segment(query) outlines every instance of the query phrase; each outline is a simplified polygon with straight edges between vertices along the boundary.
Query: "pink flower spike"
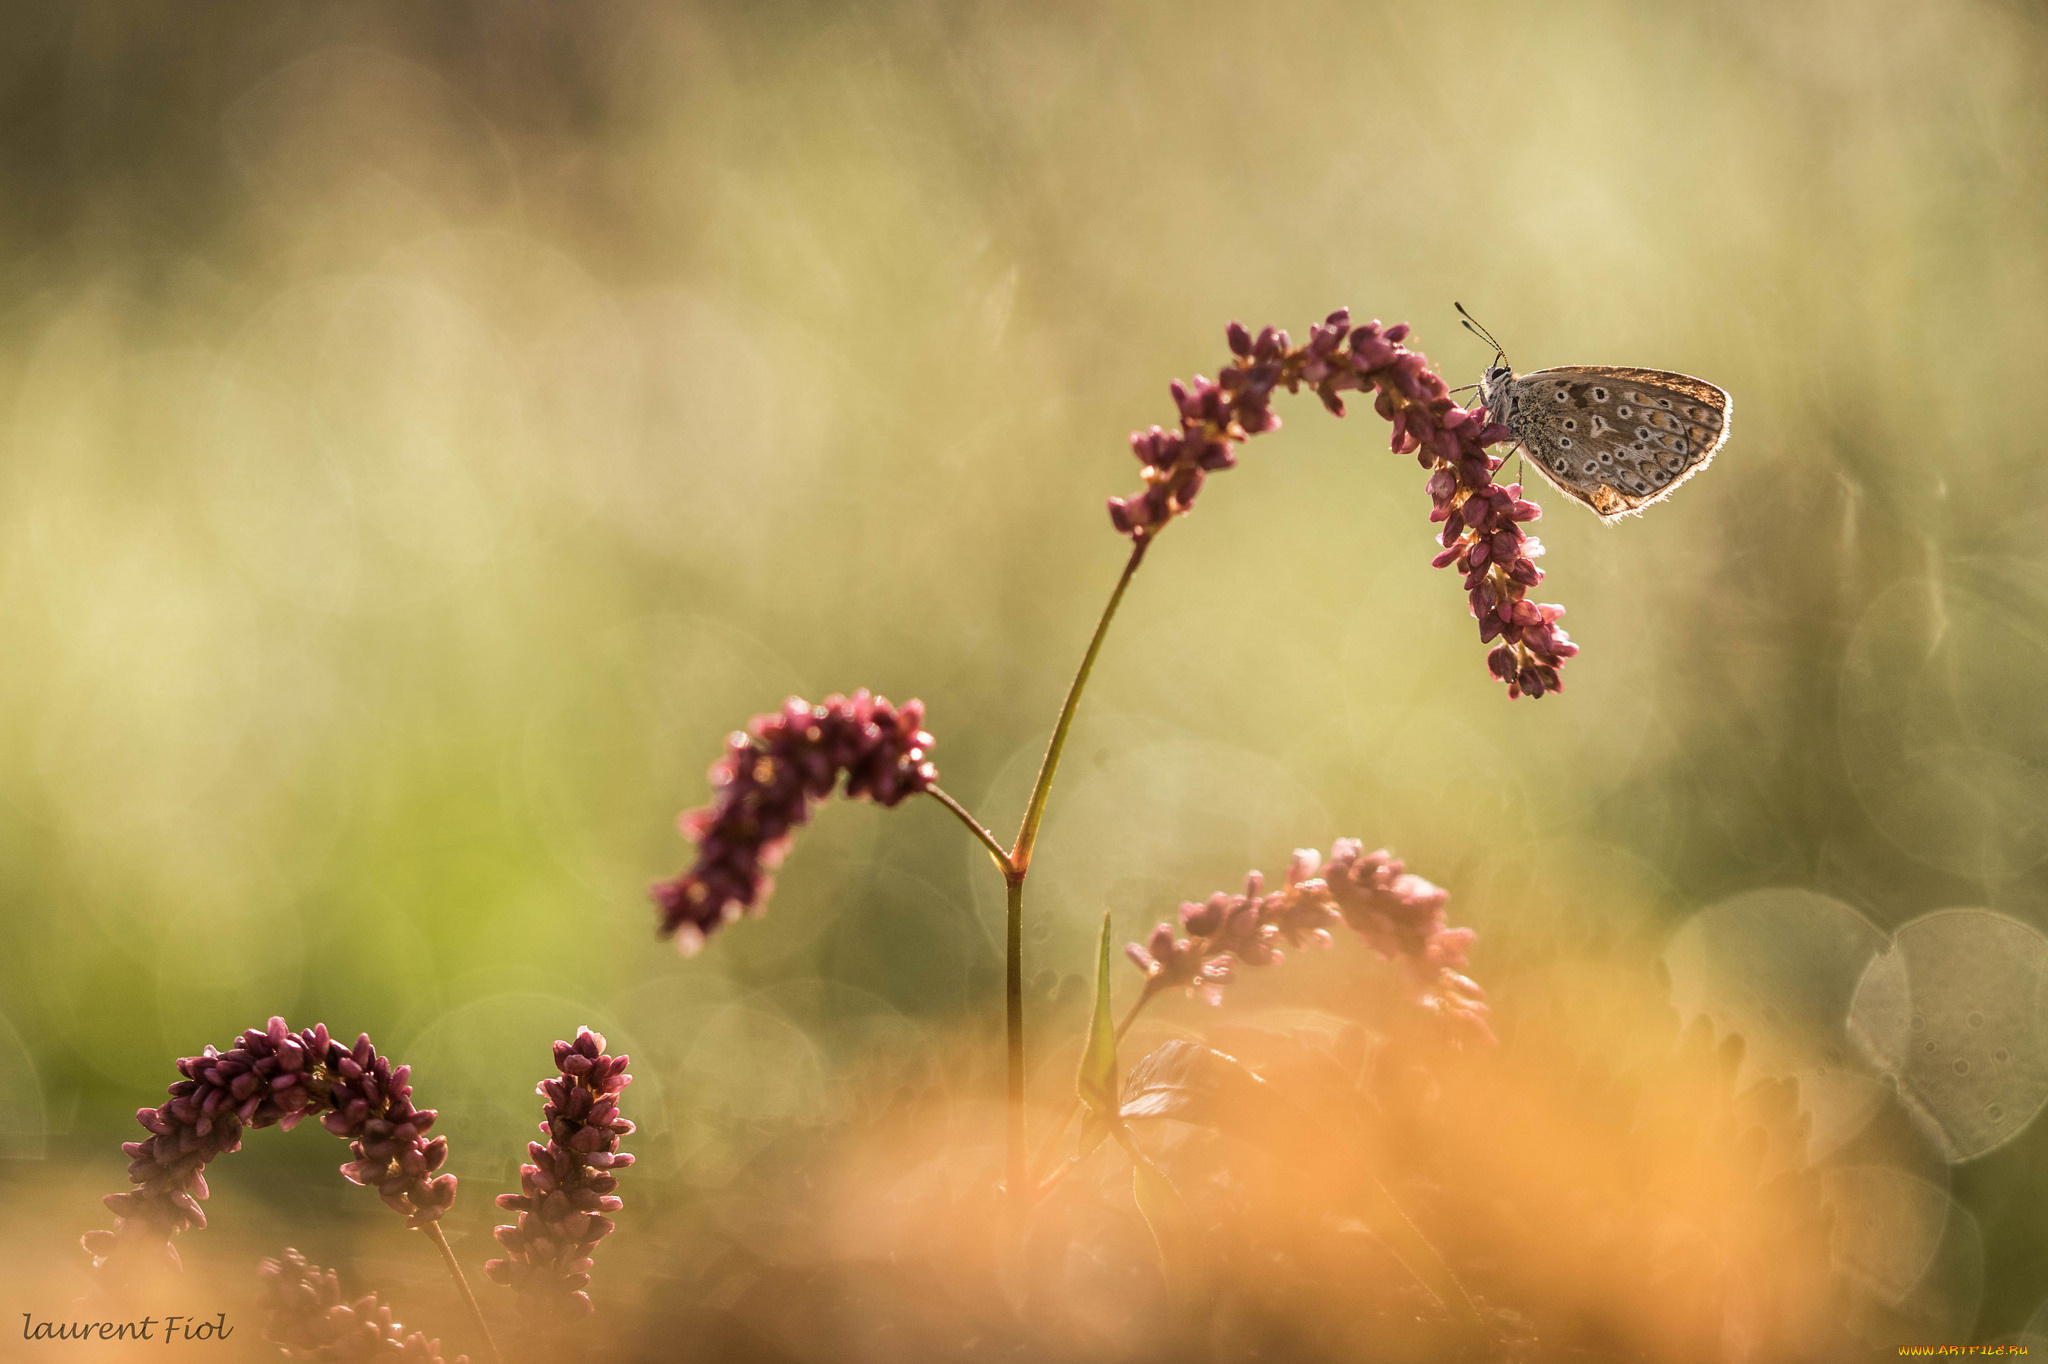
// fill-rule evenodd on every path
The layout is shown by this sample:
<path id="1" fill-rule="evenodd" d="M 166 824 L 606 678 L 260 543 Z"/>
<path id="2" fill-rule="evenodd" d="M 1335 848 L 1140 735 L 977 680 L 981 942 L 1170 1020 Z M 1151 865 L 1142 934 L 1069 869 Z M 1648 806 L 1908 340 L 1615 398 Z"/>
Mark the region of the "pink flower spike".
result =
<path id="1" fill-rule="evenodd" d="M 263 1029 L 249 1029 L 226 1054 L 212 1047 L 176 1063 L 182 1079 L 170 1086 L 168 1103 L 136 1114 L 149 1139 L 125 1144 L 132 1189 L 104 1200 L 117 1219 L 113 1232 L 89 1232 L 82 1240 L 99 1272 L 121 1278 L 130 1264 L 124 1246 L 145 1247 L 147 1259 L 178 1262 L 171 1240 L 181 1232 L 207 1225 L 200 1203 L 210 1195 L 203 1168 L 214 1158 L 240 1150 L 243 1130 L 277 1126 L 287 1130 L 314 1116 L 328 1132 L 350 1141 L 351 1159 L 339 1168 L 349 1181 L 372 1188 L 416 1229 L 441 1218 L 453 1204 L 455 1177 L 424 1178 L 445 1156 L 445 1140 L 422 1138 L 435 1115 L 412 1105 L 409 1067 L 393 1067 L 363 1034 L 351 1049 L 334 1042 L 324 1024 L 295 1034 L 275 1016 Z"/>
<path id="2" fill-rule="evenodd" d="M 615 1171 L 632 1165 L 632 1155 L 617 1150 L 618 1140 L 634 1132 L 634 1124 L 617 1116 L 616 1093 L 632 1080 L 624 1070 L 628 1057 L 604 1055 L 605 1038 L 588 1028 L 580 1028 L 573 1042 L 556 1041 L 552 1052 L 559 1076 L 543 1080 L 537 1089 L 547 1099 L 540 1128 L 548 1144 L 529 1143 L 531 1163 L 521 1166 L 521 1194 L 499 1196 L 498 1206 L 519 1213 L 517 1223 L 495 1227 L 493 1236 L 508 1254 L 485 1263 L 486 1275 L 514 1291 L 521 1314 L 536 1320 L 573 1321 L 594 1310 L 587 1290 L 592 1253 L 617 1224 L 596 1213 L 620 1210 Z"/>

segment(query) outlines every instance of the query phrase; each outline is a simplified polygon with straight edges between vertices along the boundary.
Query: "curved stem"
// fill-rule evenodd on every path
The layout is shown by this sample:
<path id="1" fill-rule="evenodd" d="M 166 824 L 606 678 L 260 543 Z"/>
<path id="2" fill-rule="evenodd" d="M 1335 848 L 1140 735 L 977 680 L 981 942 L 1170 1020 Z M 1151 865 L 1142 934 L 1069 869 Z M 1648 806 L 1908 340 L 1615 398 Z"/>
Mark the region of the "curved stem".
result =
<path id="1" fill-rule="evenodd" d="M 926 793 L 936 799 L 956 816 L 977 838 L 987 849 L 995 860 L 999 868 L 1007 874 L 1011 866 L 1009 855 L 992 832 L 980 824 L 964 806 L 937 786 L 926 787 Z"/>
<path id="2" fill-rule="evenodd" d="M 1123 1038 L 1135 1021 L 1139 1013 L 1152 997 L 1152 991 L 1146 990 L 1132 1004 L 1115 1028 L 1114 1039 L 1121 1043 Z"/>
<path id="3" fill-rule="evenodd" d="M 1005 1177 L 1012 1234 L 1020 1235 L 1035 1193 L 1028 1181 L 1030 1165 L 1026 1126 L 1026 1076 L 1022 977 L 1022 927 L 1024 882 L 1053 781 L 1082 694 L 1115 613 L 1148 548 L 1151 537 L 1137 539 L 1099 620 L 1065 698 L 1028 801 L 1018 837 L 1007 857 L 997 855 L 1006 879 L 1006 948 L 1007 1126 Z"/>
<path id="4" fill-rule="evenodd" d="M 1040 1178 L 1034 1190 L 1034 1200 L 1042 1200 L 1062 1183 L 1066 1177 L 1075 1171 L 1082 1162 L 1077 1155 L 1060 1162 Z"/>
<path id="5" fill-rule="evenodd" d="M 437 1247 L 464 1301 L 481 1336 L 493 1364 L 502 1364 L 502 1357 L 474 1295 L 447 1241 L 438 1221 L 431 1221 L 423 1229 Z"/>
<path id="6" fill-rule="evenodd" d="M 1021 874 L 1028 866 L 1042 820 L 1052 784 L 1080 699 L 1109 627 L 1130 582 L 1151 544 L 1148 536 L 1136 542 L 1116 586 L 1103 611 L 1079 668 L 1071 684 L 1034 784 L 1016 843 L 1009 858 Z"/>

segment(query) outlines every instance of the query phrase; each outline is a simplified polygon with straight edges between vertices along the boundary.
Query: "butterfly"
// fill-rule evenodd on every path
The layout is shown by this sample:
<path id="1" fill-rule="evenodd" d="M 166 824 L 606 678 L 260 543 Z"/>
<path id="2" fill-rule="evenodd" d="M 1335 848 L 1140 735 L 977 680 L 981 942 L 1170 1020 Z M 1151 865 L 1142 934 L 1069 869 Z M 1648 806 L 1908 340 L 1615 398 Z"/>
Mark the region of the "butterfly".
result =
<path id="1" fill-rule="evenodd" d="M 1664 498 L 1709 463 L 1729 437 L 1731 397 L 1718 386 L 1690 375 L 1652 369 L 1572 365 L 1516 376 L 1498 343 L 1466 314 L 1466 324 L 1497 352 L 1477 387 L 1488 417 L 1506 427 L 1547 481 L 1606 520 L 1631 515 Z"/>

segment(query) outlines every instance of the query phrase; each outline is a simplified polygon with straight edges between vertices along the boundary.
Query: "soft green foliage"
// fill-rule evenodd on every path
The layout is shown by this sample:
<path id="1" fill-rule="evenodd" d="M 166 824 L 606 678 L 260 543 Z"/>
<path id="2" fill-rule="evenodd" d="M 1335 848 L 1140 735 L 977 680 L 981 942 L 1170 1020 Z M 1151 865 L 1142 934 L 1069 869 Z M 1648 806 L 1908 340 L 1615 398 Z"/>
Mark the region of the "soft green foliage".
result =
<path id="1" fill-rule="evenodd" d="M 1076 1090 L 1083 1107 L 1078 1156 L 1085 1158 L 1113 1134 L 1132 1163 L 1134 1196 L 1152 1234 L 1169 1290 L 1179 1300 L 1195 1292 L 1202 1270 L 1201 1228 L 1169 1178 L 1148 1158 L 1127 1129 L 1123 1108 L 1114 1017 L 1111 1010 L 1112 936 L 1111 916 L 1105 913 L 1097 951 L 1094 1005 L 1077 1075 Z"/>
<path id="2" fill-rule="evenodd" d="M 1076 1078 L 1076 1093 L 1083 1107 L 1080 1154 L 1087 1155 L 1120 1126 L 1120 1082 L 1114 1020 L 1111 1010 L 1111 916 L 1105 913 L 1097 952 L 1094 1004 Z"/>
<path id="3" fill-rule="evenodd" d="M 1198 1295 L 1206 1270 L 1201 1226 L 1172 1182 L 1144 1152 L 1126 1126 L 1117 1127 L 1118 1140 L 1131 1161 L 1134 1199 L 1153 1237 L 1169 1293 L 1179 1302 Z"/>

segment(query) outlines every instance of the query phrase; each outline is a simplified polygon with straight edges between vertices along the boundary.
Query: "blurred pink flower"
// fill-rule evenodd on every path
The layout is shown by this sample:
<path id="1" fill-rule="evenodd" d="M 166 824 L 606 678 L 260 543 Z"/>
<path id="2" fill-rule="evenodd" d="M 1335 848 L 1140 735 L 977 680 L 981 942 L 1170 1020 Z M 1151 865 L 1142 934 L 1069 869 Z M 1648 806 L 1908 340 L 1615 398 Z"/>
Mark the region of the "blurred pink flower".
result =
<path id="1" fill-rule="evenodd" d="M 1331 928 L 1342 922 L 1355 929 L 1382 958 L 1397 962 L 1411 1001 L 1452 1023 L 1461 1035 L 1491 1044 L 1484 991 L 1461 972 L 1476 934 L 1470 929 L 1448 927 L 1443 912 L 1449 893 L 1410 872 L 1383 850 L 1366 854 L 1359 839 L 1338 840 L 1326 864 L 1315 849 L 1296 850 L 1281 888 L 1267 894 L 1261 873 L 1251 872 L 1242 895 L 1216 894 L 1204 903 L 1185 902 L 1180 909 L 1183 938 L 1167 923 L 1158 924 L 1146 944 L 1128 943 L 1125 953 L 1146 976 L 1143 998 L 1180 987 L 1218 1004 L 1236 961 L 1252 967 L 1280 963 L 1285 955 L 1275 943 L 1331 945 Z"/>
<path id="2" fill-rule="evenodd" d="M 1467 1035 L 1489 1044 L 1496 1041 L 1486 1020 L 1485 992 L 1462 972 L 1476 934 L 1472 929 L 1449 927 L 1444 910 L 1450 893 L 1405 869 L 1405 864 L 1382 849 L 1366 854 L 1361 840 L 1343 839 L 1334 844 L 1324 872 L 1335 908 L 1382 958 L 1398 963 L 1414 1002 L 1446 1019 Z"/>
<path id="3" fill-rule="evenodd" d="M 262 1335 L 287 1358 L 324 1361 L 330 1364 L 383 1361 L 393 1364 L 444 1364 L 439 1342 L 419 1332 L 407 1333 L 373 1293 L 349 1303 L 343 1301 L 336 1273 L 310 1264 L 297 1250 L 287 1248 L 279 1259 L 265 1259 L 258 1268 L 259 1286 L 258 1307 L 263 1316 Z M 458 1356 L 452 1364 L 468 1364 L 468 1356 Z"/>

